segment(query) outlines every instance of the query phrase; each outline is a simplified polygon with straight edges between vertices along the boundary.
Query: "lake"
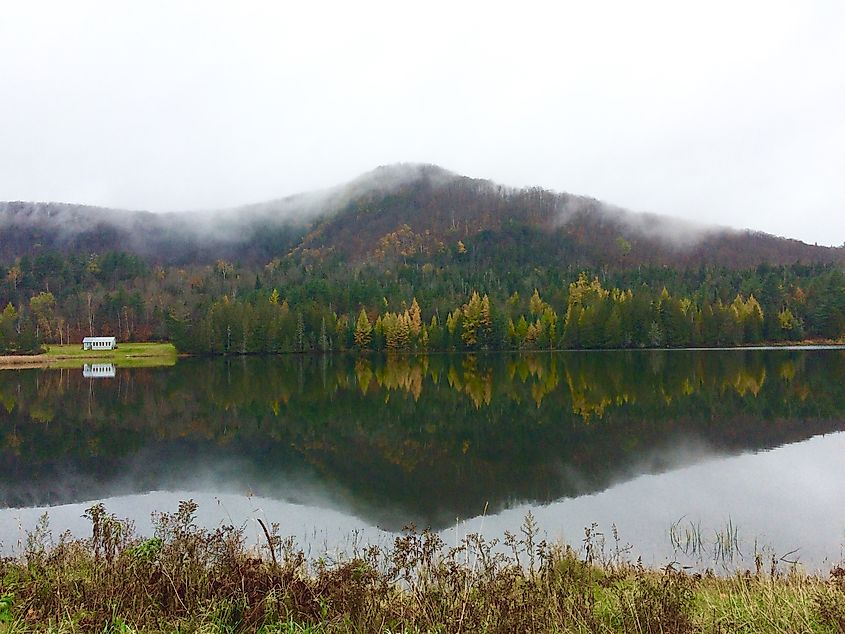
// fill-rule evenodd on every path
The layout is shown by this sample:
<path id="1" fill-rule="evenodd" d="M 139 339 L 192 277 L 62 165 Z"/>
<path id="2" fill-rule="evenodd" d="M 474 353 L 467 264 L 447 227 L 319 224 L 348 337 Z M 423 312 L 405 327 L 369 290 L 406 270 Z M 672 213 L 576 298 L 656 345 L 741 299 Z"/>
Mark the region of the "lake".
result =
<path id="1" fill-rule="evenodd" d="M 829 349 L 783 350 L 579 352 L 479 355 L 190 358 L 163 368 L 20 369 L 0 372 L 0 549 L 6 554 L 19 552 L 25 535 L 47 509 L 53 531 L 87 535 L 83 510 L 99 500 L 118 516 L 132 518 L 141 533 L 150 533 L 152 511 L 174 511 L 180 499 L 196 499 L 202 523 L 246 525 L 247 536 L 258 536 L 256 518 L 279 523 L 283 534 L 295 536 L 311 553 L 347 547 L 351 540 L 387 542 L 407 524 L 440 531 L 449 544 L 471 530 L 500 538 L 506 530 L 517 532 L 527 513 L 533 514 L 545 538 L 580 546 L 589 526 L 614 550 L 613 526 L 629 555 L 656 566 L 675 561 L 701 567 L 750 567 L 756 552 L 822 569 L 843 558 L 845 525 L 845 351 Z"/>

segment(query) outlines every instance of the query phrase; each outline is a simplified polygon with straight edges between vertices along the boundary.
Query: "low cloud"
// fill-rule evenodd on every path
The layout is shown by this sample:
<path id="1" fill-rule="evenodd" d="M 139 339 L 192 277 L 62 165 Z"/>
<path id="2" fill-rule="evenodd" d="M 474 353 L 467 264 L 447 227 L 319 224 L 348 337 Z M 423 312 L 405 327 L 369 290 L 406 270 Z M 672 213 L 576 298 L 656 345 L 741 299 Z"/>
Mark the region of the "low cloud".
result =
<path id="1" fill-rule="evenodd" d="M 735 229 L 693 222 L 673 217 L 650 213 L 635 212 L 590 198 L 566 194 L 562 194 L 558 208 L 558 226 L 564 226 L 586 217 L 617 226 L 622 237 L 635 237 L 660 241 L 668 246 L 680 249 L 694 247 L 703 240 L 717 234 L 736 233 Z"/>

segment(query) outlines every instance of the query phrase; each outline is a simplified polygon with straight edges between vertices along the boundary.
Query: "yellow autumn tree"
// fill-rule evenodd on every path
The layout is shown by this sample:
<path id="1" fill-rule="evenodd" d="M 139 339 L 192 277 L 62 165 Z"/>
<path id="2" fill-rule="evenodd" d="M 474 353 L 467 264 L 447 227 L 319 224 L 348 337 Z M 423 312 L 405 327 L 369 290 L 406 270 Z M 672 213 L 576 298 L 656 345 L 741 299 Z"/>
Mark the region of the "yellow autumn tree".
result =
<path id="1" fill-rule="evenodd" d="M 410 322 L 409 322 L 411 334 L 415 337 L 419 337 L 422 327 L 421 310 L 415 297 L 414 296 L 409 312 Z"/>
<path id="2" fill-rule="evenodd" d="M 535 315 L 540 315 L 543 311 L 544 307 L 544 303 L 539 294 L 538 290 L 535 288 L 534 292 L 529 302 L 529 308 L 531 313 Z"/>
<path id="3" fill-rule="evenodd" d="M 463 305 L 461 309 L 463 319 L 461 337 L 464 344 L 468 347 L 475 347 L 488 341 L 492 328 L 492 321 L 489 298 L 486 294 L 482 297 L 475 290 L 471 296 L 470 301 Z"/>
<path id="4" fill-rule="evenodd" d="M 366 348 L 370 343 L 372 335 L 372 326 L 364 308 L 362 307 L 357 318 L 354 336 L 355 345 L 361 348 Z"/>

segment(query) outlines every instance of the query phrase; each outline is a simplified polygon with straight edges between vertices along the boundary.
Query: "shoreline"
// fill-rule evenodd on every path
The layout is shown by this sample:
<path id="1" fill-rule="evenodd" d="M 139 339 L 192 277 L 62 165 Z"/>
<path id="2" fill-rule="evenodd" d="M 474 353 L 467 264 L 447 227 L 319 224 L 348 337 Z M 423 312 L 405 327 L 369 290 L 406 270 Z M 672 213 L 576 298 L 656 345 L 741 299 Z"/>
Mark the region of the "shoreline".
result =
<path id="1" fill-rule="evenodd" d="M 79 344 L 48 345 L 46 352 L 34 355 L 0 355 L 0 370 L 30 369 L 39 368 L 76 368 L 85 363 L 120 363 L 130 366 L 139 366 L 174 365 L 179 355 L 174 346 L 169 343 L 144 342 L 124 344 L 113 350 L 99 351 L 84 351 Z"/>
<path id="2" fill-rule="evenodd" d="M 285 352 L 269 354 L 196 354 L 179 352 L 171 343 L 139 342 L 123 345 L 112 351 L 87 351 L 52 353 L 49 348 L 76 349 L 77 344 L 69 344 L 48 346 L 48 352 L 32 355 L 0 355 L 0 370 L 65 368 L 76 368 L 79 362 L 129 362 L 125 365 L 150 367 L 174 365 L 177 359 L 207 357 L 276 356 L 326 354 L 335 354 L 335 352 Z M 774 343 L 748 346 L 654 348 L 564 348 L 544 349 L 456 351 L 388 351 L 360 350 L 336 351 L 341 354 L 395 354 L 403 355 L 454 354 L 551 353 L 569 352 L 578 353 L 611 352 L 646 352 L 655 351 L 678 352 L 760 351 L 845 350 L 845 343 L 807 341 L 803 342 Z"/>

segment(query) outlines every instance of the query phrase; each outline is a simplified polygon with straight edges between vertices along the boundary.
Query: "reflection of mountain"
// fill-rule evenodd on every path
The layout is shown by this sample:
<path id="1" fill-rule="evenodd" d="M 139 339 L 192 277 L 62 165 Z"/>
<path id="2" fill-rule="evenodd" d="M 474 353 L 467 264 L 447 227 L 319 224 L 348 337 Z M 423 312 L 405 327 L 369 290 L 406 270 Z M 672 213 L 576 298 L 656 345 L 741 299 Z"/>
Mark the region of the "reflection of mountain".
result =
<path id="1" fill-rule="evenodd" d="M 27 371 L 0 373 L 0 502 L 6 505 L 38 504 L 95 498 L 107 494 L 177 486 L 195 473 L 197 479 L 226 467 L 236 471 L 225 478 L 266 496 L 291 479 L 338 493 L 355 512 L 392 529 L 409 520 L 439 526 L 481 512 L 488 502 L 492 511 L 522 500 L 549 501 L 599 490 L 642 469 L 665 470 L 685 445 L 730 452 L 762 449 L 845 428 L 845 355 L 837 351 L 802 352 L 784 351 L 674 352 L 400 357 L 298 357 L 184 361 L 171 368 L 120 372 L 112 382 L 89 382 L 77 371 Z"/>

